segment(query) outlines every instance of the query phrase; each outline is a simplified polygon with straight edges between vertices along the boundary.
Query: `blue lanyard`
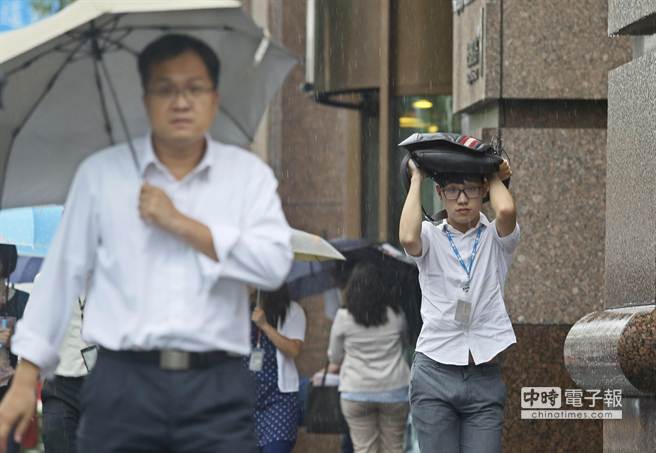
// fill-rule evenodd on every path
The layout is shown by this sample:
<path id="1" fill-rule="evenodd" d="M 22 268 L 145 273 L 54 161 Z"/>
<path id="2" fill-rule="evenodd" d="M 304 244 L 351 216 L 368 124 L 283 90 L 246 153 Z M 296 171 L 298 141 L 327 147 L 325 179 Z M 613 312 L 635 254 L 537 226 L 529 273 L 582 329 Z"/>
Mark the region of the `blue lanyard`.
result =
<path id="1" fill-rule="evenodd" d="M 445 224 L 445 228 L 444 228 L 453 251 L 461 266 L 465 271 L 467 275 L 468 279 L 466 287 L 463 289 L 468 290 L 469 288 L 469 284 L 471 281 L 471 273 L 474 261 L 476 256 L 481 235 L 483 227 L 482 223 L 478 228 L 475 241 L 473 247 L 471 256 L 469 262 L 469 266 L 466 265 L 459 252 L 454 242 L 451 234 Z"/>

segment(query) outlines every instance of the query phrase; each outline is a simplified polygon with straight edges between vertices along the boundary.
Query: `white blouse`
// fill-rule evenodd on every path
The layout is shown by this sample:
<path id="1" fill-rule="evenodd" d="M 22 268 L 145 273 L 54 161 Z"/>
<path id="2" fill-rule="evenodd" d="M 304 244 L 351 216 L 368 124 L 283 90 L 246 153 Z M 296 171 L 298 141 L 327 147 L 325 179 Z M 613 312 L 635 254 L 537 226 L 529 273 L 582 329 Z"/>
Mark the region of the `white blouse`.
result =
<path id="1" fill-rule="evenodd" d="M 304 341 L 306 325 L 306 317 L 304 312 L 300 305 L 296 302 L 292 301 L 286 315 L 284 324 L 278 326 L 277 330 L 282 335 L 290 339 Z M 299 391 L 299 376 L 294 359 L 287 357 L 279 350 L 277 350 L 278 382 L 279 390 L 284 393 Z"/>

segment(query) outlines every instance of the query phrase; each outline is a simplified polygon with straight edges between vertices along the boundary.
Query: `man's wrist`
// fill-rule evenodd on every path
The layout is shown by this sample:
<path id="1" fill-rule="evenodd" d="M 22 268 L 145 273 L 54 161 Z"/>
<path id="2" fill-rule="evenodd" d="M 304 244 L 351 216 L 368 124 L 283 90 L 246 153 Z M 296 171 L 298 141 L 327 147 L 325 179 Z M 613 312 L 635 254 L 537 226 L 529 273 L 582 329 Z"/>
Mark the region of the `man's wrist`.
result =
<path id="1" fill-rule="evenodd" d="M 186 232 L 186 218 L 183 214 L 176 210 L 174 214 L 170 218 L 168 224 L 168 228 L 169 232 L 174 234 L 178 236 L 185 236 Z"/>
<path id="2" fill-rule="evenodd" d="M 16 372 L 13 379 L 13 385 L 22 386 L 35 387 L 39 380 L 40 372 L 40 368 L 36 365 L 29 361 L 22 359 L 18 364 L 16 368 Z"/>

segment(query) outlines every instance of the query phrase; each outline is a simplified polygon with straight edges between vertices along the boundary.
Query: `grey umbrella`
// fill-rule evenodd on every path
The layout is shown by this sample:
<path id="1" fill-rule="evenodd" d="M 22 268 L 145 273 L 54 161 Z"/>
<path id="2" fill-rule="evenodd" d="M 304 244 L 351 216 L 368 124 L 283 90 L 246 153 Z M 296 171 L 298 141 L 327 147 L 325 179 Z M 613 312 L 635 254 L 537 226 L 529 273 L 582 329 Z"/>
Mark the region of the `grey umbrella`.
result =
<path id="1" fill-rule="evenodd" d="M 136 55 L 148 43 L 164 33 L 176 32 L 194 35 L 208 43 L 220 56 L 222 65 L 220 79 L 221 109 L 211 132 L 219 141 L 243 145 L 251 142 L 263 111 L 296 62 L 296 58 L 283 48 L 271 42 L 267 33 L 258 27 L 234 0 L 78 0 L 57 14 L 26 28 L 0 34 L 0 202 L 1 208 L 63 202 L 78 163 L 92 152 L 147 132 L 148 124 L 142 104 L 142 91 L 136 66 Z"/>

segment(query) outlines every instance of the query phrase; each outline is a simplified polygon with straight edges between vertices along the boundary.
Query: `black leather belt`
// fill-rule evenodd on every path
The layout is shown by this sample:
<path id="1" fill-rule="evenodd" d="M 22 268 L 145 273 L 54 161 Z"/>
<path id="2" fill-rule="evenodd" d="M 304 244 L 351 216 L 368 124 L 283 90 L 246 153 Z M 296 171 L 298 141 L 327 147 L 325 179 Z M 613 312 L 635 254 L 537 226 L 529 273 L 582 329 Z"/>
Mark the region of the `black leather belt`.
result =
<path id="1" fill-rule="evenodd" d="M 223 351 L 191 352 L 176 350 L 137 351 L 127 350 L 116 351 L 103 348 L 99 348 L 99 352 L 101 357 L 103 356 L 123 360 L 154 365 L 164 370 L 186 370 L 202 368 L 206 368 L 224 363 L 229 360 L 233 360 L 241 357 L 234 353 Z"/>

